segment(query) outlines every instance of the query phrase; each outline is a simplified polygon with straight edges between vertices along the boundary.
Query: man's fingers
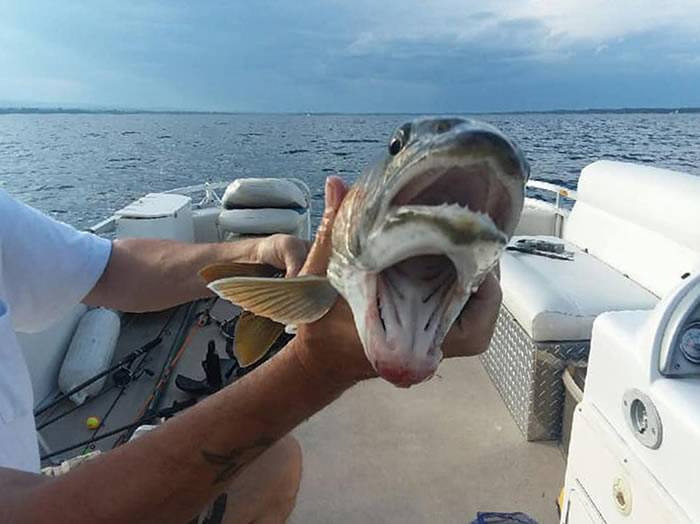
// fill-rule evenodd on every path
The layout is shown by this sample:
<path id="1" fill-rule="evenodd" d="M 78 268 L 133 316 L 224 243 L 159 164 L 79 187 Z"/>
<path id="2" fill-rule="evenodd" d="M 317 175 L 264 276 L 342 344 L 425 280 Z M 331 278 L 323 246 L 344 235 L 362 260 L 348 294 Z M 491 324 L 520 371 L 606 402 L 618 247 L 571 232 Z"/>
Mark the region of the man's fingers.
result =
<path id="1" fill-rule="evenodd" d="M 293 258 L 287 258 L 285 262 L 285 266 L 286 270 L 285 277 L 289 278 L 297 276 L 301 269 L 302 263 Z"/>
<path id="2" fill-rule="evenodd" d="M 291 249 L 284 249 L 283 254 L 286 271 L 286 277 L 295 277 L 300 271 L 307 257 L 311 243 L 306 241 L 295 242 Z"/>
<path id="3" fill-rule="evenodd" d="M 502 295 L 499 280 L 493 270 L 485 279 L 477 291 L 472 295 L 459 316 L 448 333 L 443 344 L 443 352 L 445 357 L 464 356 L 469 356 L 481 353 L 487 349 L 493 332 L 501 303 Z"/>
<path id="4" fill-rule="evenodd" d="M 301 273 L 323 275 L 326 271 L 331 251 L 332 233 L 333 224 L 342 201 L 348 189 L 339 177 L 331 176 L 326 179 L 325 192 L 325 207 L 323 216 L 314 241 Z"/>
<path id="5" fill-rule="evenodd" d="M 496 303 L 500 305 L 502 293 L 500 285 L 500 269 L 497 267 L 488 274 L 477 290 L 472 296 L 467 303 L 465 309 L 475 309 L 483 307 L 483 302 Z"/>

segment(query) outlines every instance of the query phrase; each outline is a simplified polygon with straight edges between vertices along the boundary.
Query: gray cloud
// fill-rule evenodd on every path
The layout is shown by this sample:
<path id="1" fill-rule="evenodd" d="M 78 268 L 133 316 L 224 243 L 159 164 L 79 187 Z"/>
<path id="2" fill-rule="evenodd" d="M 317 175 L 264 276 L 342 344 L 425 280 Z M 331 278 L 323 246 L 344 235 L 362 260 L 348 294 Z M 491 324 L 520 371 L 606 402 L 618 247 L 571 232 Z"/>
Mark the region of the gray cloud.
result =
<path id="1" fill-rule="evenodd" d="M 397 4 L 360 0 L 351 3 L 338 0 L 300 2 L 264 0 L 253 3 L 220 3 L 124 2 L 95 8 L 92 2 L 45 2 L 12 3 L 0 21 L 0 99 L 134 107 L 274 111 L 454 112 L 626 105 L 700 105 L 700 95 L 694 87 L 700 78 L 697 36 L 688 32 L 689 21 L 678 22 L 679 31 L 666 30 L 675 18 L 663 15 L 657 28 L 649 16 L 637 14 L 613 27 L 608 22 L 597 34 L 593 28 L 578 28 L 573 17 L 584 16 L 579 25 L 593 24 L 602 13 L 580 15 L 579 4 L 564 0 L 548 12 L 532 8 L 532 1 L 490 0 L 471 8 L 461 0 L 405 1 Z"/>

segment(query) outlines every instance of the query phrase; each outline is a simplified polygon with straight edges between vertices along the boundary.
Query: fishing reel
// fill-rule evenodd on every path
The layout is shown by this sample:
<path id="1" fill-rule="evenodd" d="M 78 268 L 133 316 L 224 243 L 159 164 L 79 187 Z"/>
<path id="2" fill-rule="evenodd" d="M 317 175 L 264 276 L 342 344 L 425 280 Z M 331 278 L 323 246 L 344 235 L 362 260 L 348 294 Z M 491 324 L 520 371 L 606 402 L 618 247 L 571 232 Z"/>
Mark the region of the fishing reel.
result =
<path id="1" fill-rule="evenodd" d="M 197 318 L 197 327 L 202 328 L 210 325 L 213 323 L 218 326 L 219 332 L 226 342 L 225 351 L 229 358 L 235 359 L 233 351 L 233 343 L 236 325 L 239 317 L 238 314 L 229 319 L 223 320 L 218 319 L 210 313 L 210 307 L 200 313 Z"/>
<path id="2" fill-rule="evenodd" d="M 135 371 L 126 366 L 124 366 L 117 369 L 112 375 L 112 379 L 115 385 L 120 388 L 125 388 L 132 382 L 138 379 L 144 374 L 148 375 L 150 377 L 154 377 L 154 372 L 147 368 L 140 369 Z"/>

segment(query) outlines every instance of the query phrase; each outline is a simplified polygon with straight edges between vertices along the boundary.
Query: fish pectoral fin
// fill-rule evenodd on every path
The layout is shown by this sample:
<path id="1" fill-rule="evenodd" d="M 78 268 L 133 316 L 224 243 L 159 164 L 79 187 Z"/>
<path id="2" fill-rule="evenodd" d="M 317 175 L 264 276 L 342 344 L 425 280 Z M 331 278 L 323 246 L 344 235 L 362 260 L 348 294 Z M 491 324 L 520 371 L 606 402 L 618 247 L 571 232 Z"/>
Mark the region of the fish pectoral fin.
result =
<path id="1" fill-rule="evenodd" d="M 292 278 L 268 278 L 240 277 L 222 278 L 209 283 L 208 287 L 219 296 L 259 316 L 263 316 L 286 325 L 314 322 L 326 314 L 335 302 L 338 294 L 326 278 L 313 275 L 306 275 Z"/>
<path id="2" fill-rule="evenodd" d="M 265 356 L 278 338 L 284 331 L 284 325 L 267 318 L 259 316 L 245 310 L 239 317 L 235 327 L 233 351 L 238 363 L 242 367 L 247 367 L 256 363 Z"/>
<path id="3" fill-rule="evenodd" d="M 239 276 L 242 277 L 272 277 L 283 274 L 283 271 L 270 265 L 265 264 L 249 263 L 230 262 L 228 263 L 218 263 L 207 265 L 198 272 L 200 276 L 207 284 L 220 279 Z"/>

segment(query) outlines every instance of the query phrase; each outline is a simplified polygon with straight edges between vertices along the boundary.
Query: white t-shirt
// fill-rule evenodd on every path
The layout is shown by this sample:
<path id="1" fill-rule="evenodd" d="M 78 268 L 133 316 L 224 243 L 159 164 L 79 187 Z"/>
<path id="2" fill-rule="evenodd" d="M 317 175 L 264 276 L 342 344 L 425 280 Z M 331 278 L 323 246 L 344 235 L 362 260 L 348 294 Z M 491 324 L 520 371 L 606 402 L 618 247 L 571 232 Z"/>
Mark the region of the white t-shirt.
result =
<path id="1" fill-rule="evenodd" d="M 111 252 L 111 242 L 98 236 L 78 231 L 12 199 L 6 192 L 0 190 L 0 466 L 37 472 L 39 468 L 39 453 L 33 413 L 33 397 L 29 373 L 14 331 L 33 332 L 42 330 L 61 317 L 88 294 L 104 271 Z"/>

